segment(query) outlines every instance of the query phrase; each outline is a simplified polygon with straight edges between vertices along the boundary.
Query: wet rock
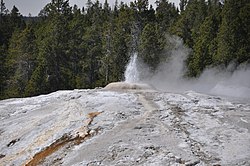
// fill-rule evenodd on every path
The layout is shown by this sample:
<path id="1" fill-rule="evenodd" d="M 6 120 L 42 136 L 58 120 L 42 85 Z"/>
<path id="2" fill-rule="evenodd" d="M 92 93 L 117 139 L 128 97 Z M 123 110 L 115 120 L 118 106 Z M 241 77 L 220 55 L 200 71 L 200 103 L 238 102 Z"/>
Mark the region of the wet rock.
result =
<path id="1" fill-rule="evenodd" d="M 71 100 L 75 99 L 79 99 L 81 96 L 82 95 L 77 95 L 75 96 L 71 96 L 70 98 Z"/>
<path id="2" fill-rule="evenodd" d="M 158 117 L 162 120 L 164 120 L 168 118 L 170 116 L 168 115 L 161 115 Z"/>
<path id="3" fill-rule="evenodd" d="M 124 113 L 122 111 L 121 113 L 117 113 L 116 116 L 116 118 L 120 120 L 121 119 L 122 120 L 126 120 L 128 117 L 129 116 Z"/>
<path id="4" fill-rule="evenodd" d="M 4 154 L 0 154 L 0 159 L 5 157 L 5 155 Z"/>
<path id="5" fill-rule="evenodd" d="M 135 127 L 133 128 L 135 129 L 142 129 L 142 126 L 137 126 Z"/>
<path id="6" fill-rule="evenodd" d="M 11 141 L 7 144 L 7 147 L 14 146 L 12 145 L 16 144 L 16 142 L 20 141 L 20 138 L 16 139 L 15 139 Z"/>
<path id="7" fill-rule="evenodd" d="M 217 164 L 213 164 L 212 166 L 221 166 L 221 164 L 215 163 Z"/>
<path id="8" fill-rule="evenodd" d="M 175 161 L 178 163 L 182 163 L 182 161 L 181 157 L 177 156 L 175 156 Z"/>
<path id="9" fill-rule="evenodd" d="M 156 127 L 156 125 L 152 124 L 141 124 L 133 128 L 136 129 L 152 129 Z"/>

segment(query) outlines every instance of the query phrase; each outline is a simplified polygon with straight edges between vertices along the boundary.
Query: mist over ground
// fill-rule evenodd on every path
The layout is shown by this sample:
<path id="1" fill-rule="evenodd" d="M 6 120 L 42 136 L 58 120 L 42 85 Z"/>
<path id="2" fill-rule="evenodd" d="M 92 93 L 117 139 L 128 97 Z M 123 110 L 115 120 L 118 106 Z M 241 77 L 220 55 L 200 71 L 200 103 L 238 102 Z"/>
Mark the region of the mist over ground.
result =
<path id="1" fill-rule="evenodd" d="M 226 69 L 219 66 L 217 67 L 206 69 L 203 72 L 198 78 L 188 78 L 184 77 L 185 71 L 185 62 L 191 50 L 185 47 L 181 39 L 175 36 L 169 37 L 169 42 L 174 46 L 170 54 L 166 61 L 161 63 L 154 72 L 150 71 L 148 66 L 139 59 L 137 60 L 136 69 L 139 73 L 139 77 L 140 82 L 148 83 L 157 89 L 162 91 L 179 92 L 188 91 L 190 90 L 209 94 L 241 98 L 245 98 L 250 99 L 250 67 L 246 65 L 242 65 L 234 70 L 231 69 L 234 68 L 233 63 L 226 68 Z"/>

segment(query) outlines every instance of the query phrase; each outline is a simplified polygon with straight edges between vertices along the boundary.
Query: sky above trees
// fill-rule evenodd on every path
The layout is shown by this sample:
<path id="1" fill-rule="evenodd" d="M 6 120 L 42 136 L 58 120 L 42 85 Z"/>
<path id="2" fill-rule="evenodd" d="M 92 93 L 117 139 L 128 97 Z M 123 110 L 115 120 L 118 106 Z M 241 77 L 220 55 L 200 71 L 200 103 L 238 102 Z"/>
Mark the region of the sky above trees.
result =
<path id="1" fill-rule="evenodd" d="M 29 13 L 33 16 L 37 16 L 40 11 L 45 5 L 51 1 L 52 0 L 41 0 L 37 1 L 31 0 L 4 0 L 4 2 L 6 6 L 10 11 L 14 5 L 19 9 L 20 13 L 24 16 L 28 16 L 29 14 Z M 70 0 L 70 5 L 77 4 L 79 8 L 80 7 L 84 6 L 86 4 L 87 0 Z M 181 0 L 169 0 L 169 2 L 171 2 L 175 3 L 176 6 L 179 6 L 179 1 Z M 115 1 L 116 0 L 108 0 L 108 1 L 112 7 Z M 154 2 L 157 0 L 149 0 L 150 4 L 153 4 L 154 6 Z M 122 0 L 123 2 L 127 3 L 133 0 Z M 105 0 L 98 0 L 103 4 Z M 121 0 L 118 0 L 119 3 Z"/>

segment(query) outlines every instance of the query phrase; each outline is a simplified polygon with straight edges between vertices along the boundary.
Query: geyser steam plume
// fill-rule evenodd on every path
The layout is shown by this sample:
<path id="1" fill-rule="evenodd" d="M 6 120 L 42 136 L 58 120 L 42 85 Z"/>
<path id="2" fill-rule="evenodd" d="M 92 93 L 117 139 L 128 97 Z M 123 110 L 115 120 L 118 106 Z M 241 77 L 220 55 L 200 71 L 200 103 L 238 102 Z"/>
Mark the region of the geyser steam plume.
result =
<path id="1" fill-rule="evenodd" d="M 125 74 L 125 82 L 134 83 L 138 83 L 138 82 L 150 84 L 157 89 L 163 91 L 178 92 L 182 92 L 190 90 L 210 94 L 226 96 L 245 98 L 250 99 L 250 68 L 247 66 L 242 66 L 233 72 L 227 69 L 213 68 L 207 69 L 203 72 L 199 78 L 191 79 L 187 79 L 183 77 L 185 70 L 185 61 L 191 49 L 186 48 L 183 44 L 182 40 L 176 36 L 168 37 L 169 43 L 173 46 L 172 50 L 168 50 L 166 61 L 161 63 L 154 72 L 150 72 L 148 66 L 144 64 L 137 58 L 137 54 L 133 55 L 126 69 Z"/>

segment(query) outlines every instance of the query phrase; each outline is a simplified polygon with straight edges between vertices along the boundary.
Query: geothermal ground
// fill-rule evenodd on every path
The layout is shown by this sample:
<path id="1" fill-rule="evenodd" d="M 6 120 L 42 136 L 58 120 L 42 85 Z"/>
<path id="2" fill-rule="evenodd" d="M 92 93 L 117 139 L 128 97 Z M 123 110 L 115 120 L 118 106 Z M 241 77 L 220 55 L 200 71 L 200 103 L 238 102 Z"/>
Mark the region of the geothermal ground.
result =
<path id="1" fill-rule="evenodd" d="M 148 86 L 116 84 L 105 89 L 62 91 L 36 97 L 4 100 L 0 101 L 0 165 L 93 165 L 114 165 L 118 166 L 145 165 L 163 166 L 170 165 L 185 165 L 189 166 L 214 165 L 250 166 L 250 101 L 229 100 L 221 97 L 201 94 L 190 91 L 181 94 L 162 92 L 150 89 Z"/>

